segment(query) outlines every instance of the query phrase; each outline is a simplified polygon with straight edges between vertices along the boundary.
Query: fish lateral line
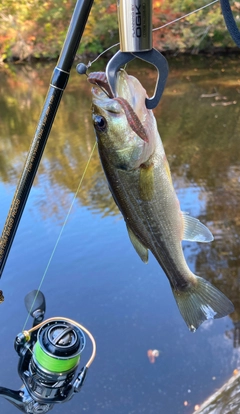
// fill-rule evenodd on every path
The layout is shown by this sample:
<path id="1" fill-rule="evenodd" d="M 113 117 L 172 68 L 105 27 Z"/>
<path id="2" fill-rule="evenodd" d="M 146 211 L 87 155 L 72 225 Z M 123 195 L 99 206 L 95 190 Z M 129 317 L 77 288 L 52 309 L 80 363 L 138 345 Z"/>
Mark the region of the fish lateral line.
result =
<path id="1" fill-rule="evenodd" d="M 140 120 L 135 112 L 127 100 L 121 97 L 114 98 L 114 100 L 118 102 L 119 102 L 123 109 L 127 118 L 129 125 L 134 132 L 144 141 L 148 143 L 149 141 L 146 131 Z"/>

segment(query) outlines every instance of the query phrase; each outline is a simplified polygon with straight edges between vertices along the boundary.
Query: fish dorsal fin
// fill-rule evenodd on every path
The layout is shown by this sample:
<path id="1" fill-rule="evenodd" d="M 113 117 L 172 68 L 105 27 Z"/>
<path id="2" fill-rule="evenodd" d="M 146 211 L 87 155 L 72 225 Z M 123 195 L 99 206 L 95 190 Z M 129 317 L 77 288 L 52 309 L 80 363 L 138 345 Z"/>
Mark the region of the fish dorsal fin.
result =
<path id="1" fill-rule="evenodd" d="M 213 236 L 209 229 L 204 225 L 197 219 L 190 216 L 188 213 L 182 212 L 183 221 L 184 225 L 183 240 L 201 242 L 210 242 L 214 240 Z"/>
<path id="2" fill-rule="evenodd" d="M 146 263 L 148 263 L 148 249 L 144 246 L 143 245 L 138 238 L 128 226 L 127 227 L 129 237 L 133 245 L 133 246 L 143 262 Z"/>

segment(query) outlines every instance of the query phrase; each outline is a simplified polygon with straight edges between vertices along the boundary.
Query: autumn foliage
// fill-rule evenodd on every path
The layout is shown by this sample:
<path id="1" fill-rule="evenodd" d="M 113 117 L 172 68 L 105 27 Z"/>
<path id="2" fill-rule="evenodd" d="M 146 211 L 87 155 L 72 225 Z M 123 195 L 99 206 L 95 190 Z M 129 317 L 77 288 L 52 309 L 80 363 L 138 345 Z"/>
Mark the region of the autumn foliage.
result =
<path id="1" fill-rule="evenodd" d="M 31 57 L 40 58 L 54 58 L 58 56 L 65 38 L 74 8 L 76 0 L 1 0 L 0 5 L 0 60 L 17 59 L 23 60 Z M 202 50 L 212 50 L 216 48 L 234 47 L 234 45 L 226 30 L 221 11 L 219 1 L 217 3 L 179 21 L 154 32 L 153 40 L 154 46 L 160 50 L 183 51 L 190 51 L 196 53 Z M 118 41 L 118 26 L 116 0 L 95 0 L 91 11 L 78 54 L 89 53 L 97 54 Z M 208 0 L 153 0 L 153 28 L 159 27 L 180 17 L 208 3 Z M 232 7 L 236 14 L 237 20 L 240 7 L 240 2 L 234 2 Z"/>

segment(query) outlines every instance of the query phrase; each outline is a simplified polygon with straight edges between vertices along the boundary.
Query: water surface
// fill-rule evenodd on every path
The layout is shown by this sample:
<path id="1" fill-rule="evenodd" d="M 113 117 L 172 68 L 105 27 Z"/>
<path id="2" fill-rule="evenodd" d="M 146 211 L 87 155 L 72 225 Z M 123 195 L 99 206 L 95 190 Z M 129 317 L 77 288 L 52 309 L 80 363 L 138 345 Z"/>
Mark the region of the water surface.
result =
<path id="1" fill-rule="evenodd" d="M 169 59 L 170 75 L 163 97 L 155 113 L 166 153 L 170 163 L 174 184 L 183 210 L 198 218 L 210 228 L 216 239 L 211 244 L 183 243 L 184 250 L 190 269 L 213 283 L 233 301 L 236 311 L 229 317 L 204 323 L 195 334 L 189 332 L 178 310 L 167 279 L 152 254 L 148 265 L 143 264 L 130 244 L 124 223 L 111 197 L 95 151 L 41 288 L 47 299 L 47 317 L 62 315 L 79 321 L 93 333 L 97 342 L 97 357 L 89 371 L 87 380 L 80 394 L 67 403 L 54 408 L 55 412 L 61 413 L 128 414 L 191 414 L 194 408 L 226 381 L 240 364 L 238 325 L 240 318 L 240 263 L 239 254 L 240 232 L 240 158 L 239 151 L 240 121 L 240 72 L 238 59 L 209 57 L 184 60 L 177 58 Z M 22 330 L 27 315 L 24 305 L 24 296 L 33 289 L 38 288 L 76 191 L 95 141 L 91 120 L 91 105 L 90 88 L 85 77 L 78 76 L 74 70 L 63 98 L 1 280 L 0 287 L 4 292 L 5 300 L 0 306 L 1 339 L 0 344 L 1 366 L 0 385 L 16 389 L 21 385 L 17 372 L 18 357 L 13 347 L 14 337 Z M 0 228 L 2 229 L 32 139 L 54 65 L 16 67 L 0 71 Z M 139 78 L 151 93 L 156 75 L 149 69 L 132 66 L 128 70 Z M 5 414 L 12 414 L 18 410 L 1 398 L 0 409 Z M 156 349 L 161 352 L 154 364 L 150 363 L 147 354 L 148 349 Z M 86 362 L 90 351 L 90 341 L 81 361 Z"/>

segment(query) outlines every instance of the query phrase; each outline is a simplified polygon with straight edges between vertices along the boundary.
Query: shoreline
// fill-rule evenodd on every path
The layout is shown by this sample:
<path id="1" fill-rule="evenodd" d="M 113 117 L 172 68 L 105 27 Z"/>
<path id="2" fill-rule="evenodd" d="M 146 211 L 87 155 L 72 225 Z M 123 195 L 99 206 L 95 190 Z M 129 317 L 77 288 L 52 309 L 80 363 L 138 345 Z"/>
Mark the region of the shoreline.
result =
<path id="1" fill-rule="evenodd" d="M 192 49 L 182 51 L 180 50 L 164 50 L 160 51 L 166 58 L 171 57 L 183 57 L 206 56 L 204 57 L 211 56 L 236 56 L 240 55 L 240 48 L 236 47 L 230 47 L 232 48 L 224 47 L 220 47 L 218 48 L 214 48 L 197 51 L 195 51 Z M 4 59 L 0 64 L 0 65 L 9 64 L 26 64 L 44 63 L 56 61 L 57 62 L 59 57 L 35 57 L 30 55 L 22 59 L 17 56 L 13 56 L 10 58 Z M 76 54 L 74 61 L 85 60 L 93 60 L 97 58 L 101 52 L 98 54 L 88 53 L 80 54 Z M 106 52 L 103 56 L 104 59 L 110 59 L 115 53 Z"/>

